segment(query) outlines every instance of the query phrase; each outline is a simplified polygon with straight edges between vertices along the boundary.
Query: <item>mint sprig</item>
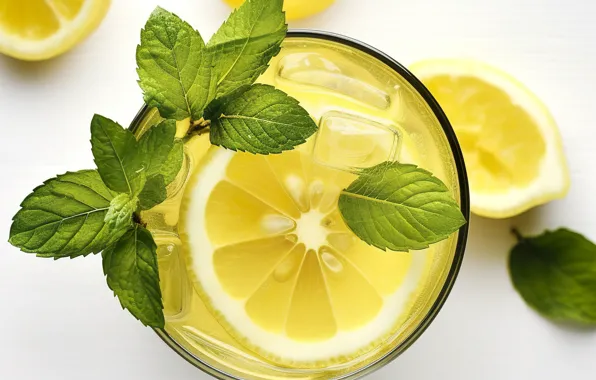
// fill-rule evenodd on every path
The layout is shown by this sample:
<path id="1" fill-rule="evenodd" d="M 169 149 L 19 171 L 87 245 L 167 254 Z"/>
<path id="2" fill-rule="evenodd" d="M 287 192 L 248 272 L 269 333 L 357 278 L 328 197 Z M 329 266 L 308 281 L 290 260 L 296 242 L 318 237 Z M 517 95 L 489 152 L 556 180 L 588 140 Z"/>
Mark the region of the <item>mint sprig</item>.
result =
<path id="1" fill-rule="evenodd" d="M 120 300 L 121 304 L 146 325 L 162 328 L 164 323 L 157 271 L 155 244 L 149 232 L 143 228 L 139 219 L 139 212 L 155 206 L 167 199 L 166 174 L 170 182 L 179 171 L 183 160 L 182 144 L 175 137 L 175 123 L 165 122 L 150 128 L 138 142 L 132 133 L 113 121 L 100 115 L 95 115 L 91 123 L 92 151 L 99 170 L 86 170 L 65 174 L 49 180 L 34 190 L 21 204 L 21 208 L 13 218 L 9 242 L 23 251 L 37 254 L 42 257 L 58 258 L 83 256 L 104 251 L 104 268 L 108 277 L 108 283 Z M 134 268 L 129 261 L 134 259 Z"/>
<path id="2" fill-rule="evenodd" d="M 206 45 L 198 31 L 175 15 L 159 7 L 152 13 L 141 33 L 141 41 L 136 52 L 139 82 L 146 104 L 158 109 L 164 121 L 151 127 L 138 139 L 116 122 L 96 114 L 91 122 L 91 146 L 97 169 L 65 174 L 47 181 L 26 198 L 14 218 L 10 233 L 10 243 L 24 251 L 55 258 L 82 256 L 103 251 L 103 266 L 108 284 L 125 308 L 145 325 L 163 328 L 165 323 L 159 280 L 155 241 L 143 222 L 141 211 L 151 209 L 167 199 L 169 185 L 178 175 L 184 161 L 184 142 L 195 134 L 210 133 L 210 141 L 225 148 L 259 154 L 281 153 L 303 143 L 317 131 L 317 125 L 296 99 L 271 86 L 254 83 L 279 51 L 287 30 L 282 0 L 248 0 L 229 17 Z M 427 172 L 412 166 L 386 162 L 377 167 L 363 170 L 357 180 L 342 192 L 339 201 L 340 210 L 349 227 L 363 240 L 380 248 L 397 250 L 418 249 L 445 238 L 465 222 L 456 202 L 450 197 L 444 184 Z M 176 120 L 190 119 L 190 127 L 183 139 L 177 139 Z"/>
<path id="3" fill-rule="evenodd" d="M 515 288 L 529 306 L 544 316 L 555 321 L 580 323 L 585 324 L 596 324 L 596 245 L 577 232 L 562 228 L 555 231 L 547 231 L 540 235 L 531 237 L 525 237 L 515 230 L 518 241 L 511 251 L 509 258 L 509 268 L 512 281 Z"/>

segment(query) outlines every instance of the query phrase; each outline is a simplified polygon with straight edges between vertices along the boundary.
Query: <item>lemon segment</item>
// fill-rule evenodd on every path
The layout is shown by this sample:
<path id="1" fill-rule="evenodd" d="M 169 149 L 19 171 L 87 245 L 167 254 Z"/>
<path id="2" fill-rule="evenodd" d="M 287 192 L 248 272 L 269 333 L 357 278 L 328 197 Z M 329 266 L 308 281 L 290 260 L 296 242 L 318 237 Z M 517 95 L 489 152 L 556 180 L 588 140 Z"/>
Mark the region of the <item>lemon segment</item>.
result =
<path id="1" fill-rule="evenodd" d="M 322 367 L 358 356 L 387 339 L 400 326 L 398 322 L 412 305 L 411 299 L 422 277 L 430 256 L 423 252 L 409 253 L 383 252 L 362 242 L 347 228 L 337 210 L 338 192 L 354 179 L 354 174 L 324 166 L 313 160 L 310 140 L 305 147 L 275 155 L 259 156 L 212 147 L 197 166 L 186 190 L 180 224 L 189 272 L 196 290 L 222 326 L 245 347 L 279 364 L 306 367 Z"/>
<path id="2" fill-rule="evenodd" d="M 96 29 L 106 14 L 110 4 L 110 0 L 4 0 L 0 6 L 0 53 L 24 60 L 41 60 L 50 58 L 67 51 Z"/>
<path id="3" fill-rule="evenodd" d="M 412 71 L 420 78 L 440 104 L 454 127 L 465 158 L 471 190 L 472 212 L 482 216 L 500 218 L 511 217 L 543 203 L 565 196 L 569 187 L 569 175 L 557 125 L 543 103 L 521 83 L 495 68 L 479 62 L 463 60 L 428 60 L 411 65 Z"/>

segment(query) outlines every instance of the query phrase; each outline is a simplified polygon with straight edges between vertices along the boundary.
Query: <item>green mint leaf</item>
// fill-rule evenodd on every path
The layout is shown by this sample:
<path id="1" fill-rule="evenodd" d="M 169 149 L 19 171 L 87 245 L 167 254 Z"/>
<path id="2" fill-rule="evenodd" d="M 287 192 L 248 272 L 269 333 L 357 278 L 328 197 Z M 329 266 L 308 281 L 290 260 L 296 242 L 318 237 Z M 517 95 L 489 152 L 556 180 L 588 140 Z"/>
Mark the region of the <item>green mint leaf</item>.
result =
<path id="1" fill-rule="evenodd" d="M 413 165 L 394 162 L 384 162 L 375 166 L 361 170 L 358 178 L 340 193 L 338 205 L 341 214 L 348 227 L 361 239 L 367 243 L 384 250 L 403 251 L 427 248 L 429 244 L 445 239 L 467 222 L 458 205 L 452 197 L 444 183 L 430 173 Z"/>
<path id="2" fill-rule="evenodd" d="M 146 183 L 144 188 L 139 195 L 140 206 L 142 210 L 146 210 L 150 209 L 166 200 L 167 196 L 166 186 L 163 175 L 158 175 L 149 178 Z"/>
<path id="3" fill-rule="evenodd" d="M 184 143 L 180 140 L 175 140 L 172 148 L 166 160 L 163 164 L 160 170 L 160 174 L 163 175 L 165 184 L 168 185 L 175 179 L 181 168 L 183 163 L 184 155 Z"/>
<path id="4" fill-rule="evenodd" d="M 152 127 L 144 133 L 139 141 L 140 150 L 143 157 L 143 161 L 147 178 L 149 178 L 160 173 L 161 167 L 166 160 L 174 144 L 174 140 L 176 132 L 176 122 L 170 119 L 161 122 L 157 125 Z"/>
<path id="5" fill-rule="evenodd" d="M 132 227 L 132 217 L 137 207 L 139 200 L 136 196 L 131 196 L 125 193 L 120 193 L 111 200 L 109 208 L 105 216 L 104 220 L 110 229 L 111 231 L 116 230 L 126 230 Z"/>
<path id="6" fill-rule="evenodd" d="M 141 42 L 137 49 L 136 56 L 138 68 L 139 84 L 143 91 L 145 102 L 152 107 L 157 107 L 164 118 L 173 118 L 180 120 L 190 117 L 194 120 L 200 119 L 204 108 L 213 98 L 214 94 L 212 90 L 211 64 L 205 56 L 205 45 L 199 33 L 177 16 L 163 9 L 158 7 L 151 15 L 144 28 L 141 32 Z"/>
<path id="7" fill-rule="evenodd" d="M 280 153 L 285 150 L 289 150 L 305 142 L 307 138 L 317 131 L 317 126 L 306 110 L 301 107 L 298 101 L 270 85 L 256 84 L 251 86 L 247 86 L 225 97 L 214 100 L 205 111 L 206 118 L 211 119 L 210 138 L 212 144 L 219 145 L 229 149 L 261 154 Z"/>
<path id="8" fill-rule="evenodd" d="M 107 187 L 96 170 L 84 170 L 76 172 L 69 172 L 49 180 L 35 189 L 21 204 L 21 208 L 13 218 L 9 242 L 25 252 L 35 253 L 39 256 L 56 258 L 84 256 L 101 251 L 120 237 L 127 229 L 109 229 L 104 220 L 113 199 L 116 194 Z"/>
<path id="9" fill-rule="evenodd" d="M 555 231 L 547 231 L 541 235 L 533 237 L 522 237 L 517 233 L 519 240 L 510 253 L 509 262 L 509 268 L 513 285 L 528 305 L 544 316 L 557 321 L 575 322 L 592 324 L 596 324 L 596 245 L 578 233 L 565 229 L 559 229 Z"/>
<path id="10" fill-rule="evenodd" d="M 163 305 L 159 281 L 159 275 L 157 263 L 156 245 L 150 232 L 136 223 L 135 227 L 122 236 L 116 243 L 103 251 L 103 269 L 106 276 L 108 285 L 119 299 L 122 307 L 127 309 L 145 325 L 160 328 L 164 327 Z"/>
<path id="11" fill-rule="evenodd" d="M 230 93 L 244 85 L 251 85 L 267 69 L 269 62 L 280 50 L 280 46 L 287 32 L 287 26 L 285 22 L 285 14 L 282 10 L 283 6 L 283 0 L 246 0 L 244 4 L 234 11 L 207 44 L 207 48 L 214 62 L 213 69 L 217 82 L 216 98 Z"/>
<path id="12" fill-rule="evenodd" d="M 91 124 L 91 136 L 92 152 L 100 175 L 106 185 L 111 189 L 119 193 L 138 194 L 142 188 L 145 180 L 143 170 L 143 164 L 137 141 L 132 133 L 113 121 L 100 115 L 96 114 L 93 118 Z"/>

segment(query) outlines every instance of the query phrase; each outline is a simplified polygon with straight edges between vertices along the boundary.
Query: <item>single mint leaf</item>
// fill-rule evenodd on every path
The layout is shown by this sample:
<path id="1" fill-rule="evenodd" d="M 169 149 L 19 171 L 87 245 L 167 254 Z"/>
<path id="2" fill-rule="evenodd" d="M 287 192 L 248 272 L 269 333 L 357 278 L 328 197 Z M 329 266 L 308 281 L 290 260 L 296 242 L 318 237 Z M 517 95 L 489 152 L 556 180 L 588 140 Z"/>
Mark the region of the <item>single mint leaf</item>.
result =
<path id="1" fill-rule="evenodd" d="M 205 57 L 205 45 L 199 33 L 177 16 L 159 7 L 154 10 L 141 33 L 141 42 L 137 49 L 136 56 L 138 68 L 139 84 L 143 91 L 145 102 L 152 107 L 157 107 L 164 118 L 173 118 L 179 121 L 188 117 L 194 120 L 201 119 L 204 108 L 214 97 L 211 72 L 211 61 Z"/>
<path id="2" fill-rule="evenodd" d="M 251 86 L 247 86 L 225 97 L 212 102 L 205 112 L 207 118 L 211 120 L 210 139 L 212 144 L 219 145 L 229 149 L 261 154 L 280 153 L 285 150 L 289 150 L 305 142 L 307 138 L 317 131 L 317 126 L 306 110 L 301 107 L 298 101 L 283 92 L 268 85 L 256 84 Z"/>
<path id="3" fill-rule="evenodd" d="M 165 185 L 169 185 L 176 177 L 180 171 L 183 163 L 184 157 L 184 143 L 180 140 L 175 140 L 172 148 L 166 160 L 163 164 L 160 170 L 160 174 L 163 175 Z"/>
<path id="4" fill-rule="evenodd" d="M 166 160 L 174 144 L 174 140 L 176 132 L 176 123 L 173 119 L 168 119 L 151 128 L 144 133 L 139 141 L 140 149 L 143 159 L 146 175 L 148 179 L 153 176 L 159 174 L 162 166 Z"/>
<path id="5" fill-rule="evenodd" d="M 150 232 L 136 223 L 135 227 L 122 236 L 116 243 L 103 251 L 103 269 L 106 276 L 108 285 L 119 299 L 122 307 L 127 309 L 145 325 L 160 328 L 164 327 L 163 305 L 159 281 L 159 275 L 157 263 L 156 245 Z"/>
<path id="6" fill-rule="evenodd" d="M 522 237 L 517 233 L 519 240 L 510 253 L 509 262 L 510 275 L 514 286 L 528 305 L 544 316 L 557 321 L 574 322 L 596 324 L 596 245 L 578 233 L 563 228 L 555 231 L 547 231 L 541 235 L 533 237 Z"/>
<path id="7" fill-rule="evenodd" d="M 35 253 L 39 256 L 58 258 L 83 256 L 101 251 L 120 237 L 127 229 L 110 230 L 104 222 L 105 217 L 110 207 L 110 203 L 116 194 L 107 187 L 96 170 L 84 170 L 76 172 L 69 172 L 47 181 L 32 192 L 21 204 L 21 208 L 13 218 L 9 242 L 25 252 Z"/>
<path id="8" fill-rule="evenodd" d="M 144 178 L 142 157 L 139 153 L 139 149 L 137 141 L 132 133 L 113 121 L 100 115 L 96 114 L 93 118 L 91 124 L 91 136 L 92 152 L 100 175 L 106 185 L 111 189 L 119 193 L 138 194 L 144 185 Z"/>
<path id="9" fill-rule="evenodd" d="M 425 249 L 431 244 L 445 239 L 467 222 L 457 203 L 452 197 L 444 183 L 427 171 L 410 164 L 403 164 L 395 162 L 384 162 L 375 166 L 361 170 L 359 177 L 340 193 L 338 204 L 340 213 L 349 228 L 361 239 L 367 243 L 384 250 L 403 251 Z"/>
<path id="10" fill-rule="evenodd" d="M 132 227 L 132 217 L 137 207 L 139 200 L 136 196 L 132 196 L 125 193 L 120 193 L 111 200 L 109 209 L 105 216 L 104 220 L 110 229 L 111 231 L 116 230 L 126 230 Z"/>
<path id="11" fill-rule="evenodd" d="M 167 194 L 164 178 L 162 175 L 156 175 L 156 176 L 149 178 L 146 183 L 144 188 L 139 195 L 140 206 L 142 210 L 146 210 L 150 209 L 166 200 Z"/>
<path id="12" fill-rule="evenodd" d="M 246 0 L 244 4 L 234 11 L 207 44 L 207 48 L 214 62 L 213 69 L 217 83 L 216 98 L 230 93 L 244 85 L 251 85 L 267 69 L 269 62 L 280 50 L 281 43 L 286 36 L 287 28 L 285 20 L 285 14 L 282 10 L 283 6 L 283 0 Z"/>

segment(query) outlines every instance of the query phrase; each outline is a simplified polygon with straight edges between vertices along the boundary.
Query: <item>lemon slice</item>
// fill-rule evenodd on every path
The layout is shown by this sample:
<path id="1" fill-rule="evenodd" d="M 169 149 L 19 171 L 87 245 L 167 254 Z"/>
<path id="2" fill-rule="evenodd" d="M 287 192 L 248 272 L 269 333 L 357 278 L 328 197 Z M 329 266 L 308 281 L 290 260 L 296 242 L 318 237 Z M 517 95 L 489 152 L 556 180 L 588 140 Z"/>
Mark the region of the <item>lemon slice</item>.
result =
<path id="1" fill-rule="evenodd" d="M 478 215 L 495 218 L 511 217 L 543 203 L 565 196 L 570 184 L 567 166 L 557 125 L 543 103 L 522 84 L 513 78 L 495 68 L 479 62 L 464 60 L 428 60 L 411 65 L 411 69 L 420 78 L 437 100 L 453 125 L 464 154 L 470 182 L 472 211 Z"/>
<path id="2" fill-rule="evenodd" d="M 180 226 L 190 272 L 194 278 L 196 289 L 222 326 L 243 345 L 274 362 L 305 367 L 321 367 L 348 360 L 380 344 L 399 327 L 399 320 L 407 314 L 429 256 L 423 252 L 410 253 L 381 251 L 365 244 L 348 230 L 337 210 L 337 198 L 340 190 L 354 179 L 352 174 L 320 165 L 313 161 L 310 148 L 291 151 L 278 155 L 260 156 L 212 147 L 195 170 L 185 194 Z"/>
<path id="3" fill-rule="evenodd" d="M 296 20 L 312 16 L 323 11 L 333 4 L 335 0 L 284 0 L 284 10 L 286 13 L 287 20 Z M 223 0 L 233 7 L 238 7 L 246 0 Z"/>
<path id="4" fill-rule="evenodd" d="M 0 7 L 0 53 L 24 60 L 41 60 L 53 57 L 67 51 L 96 29 L 106 14 L 110 4 L 110 0 L 2 0 Z"/>

